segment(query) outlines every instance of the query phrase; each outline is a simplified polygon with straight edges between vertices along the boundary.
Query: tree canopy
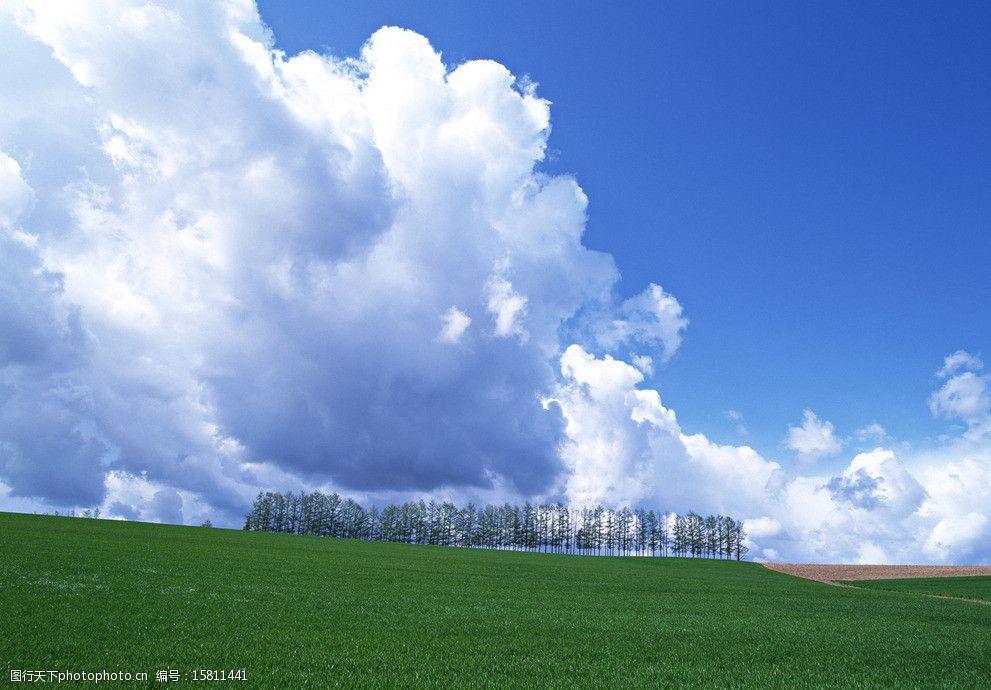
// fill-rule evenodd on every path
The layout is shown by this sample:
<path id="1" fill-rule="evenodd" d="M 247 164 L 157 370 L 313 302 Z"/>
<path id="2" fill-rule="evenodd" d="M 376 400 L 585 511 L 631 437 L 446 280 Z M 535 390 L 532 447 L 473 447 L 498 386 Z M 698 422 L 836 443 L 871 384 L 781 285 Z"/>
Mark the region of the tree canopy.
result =
<path id="1" fill-rule="evenodd" d="M 601 506 L 573 508 L 560 503 L 487 505 L 480 508 L 471 503 L 458 508 L 453 502 L 420 501 L 366 508 L 352 499 L 320 492 L 298 493 L 259 493 L 245 521 L 245 530 L 420 544 L 578 554 L 582 555 L 675 556 L 740 559 L 748 552 L 743 522 L 725 515 L 701 515 L 693 511 L 683 515 L 640 508 L 607 509 Z"/>

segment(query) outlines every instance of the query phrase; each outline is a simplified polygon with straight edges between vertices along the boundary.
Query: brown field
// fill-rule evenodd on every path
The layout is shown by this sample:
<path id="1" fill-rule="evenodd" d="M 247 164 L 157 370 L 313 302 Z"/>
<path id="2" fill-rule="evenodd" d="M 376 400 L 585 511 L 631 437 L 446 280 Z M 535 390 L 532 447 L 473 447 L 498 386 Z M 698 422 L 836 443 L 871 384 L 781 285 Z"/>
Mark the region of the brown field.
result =
<path id="1" fill-rule="evenodd" d="M 762 563 L 766 568 L 798 577 L 829 583 L 839 580 L 856 580 L 949 577 L 991 575 L 991 566 L 940 566 L 918 565 L 850 565 Z"/>

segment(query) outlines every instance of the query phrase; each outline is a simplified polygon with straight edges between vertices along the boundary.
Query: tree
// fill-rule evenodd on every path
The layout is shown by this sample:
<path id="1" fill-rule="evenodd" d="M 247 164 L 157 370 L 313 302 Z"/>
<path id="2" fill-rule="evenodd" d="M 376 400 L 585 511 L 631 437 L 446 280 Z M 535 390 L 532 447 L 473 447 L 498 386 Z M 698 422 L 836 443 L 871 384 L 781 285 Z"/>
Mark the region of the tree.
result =
<path id="1" fill-rule="evenodd" d="M 710 515 L 704 519 L 704 527 L 705 535 L 704 540 L 705 556 L 711 558 L 715 557 L 718 553 L 719 548 L 718 533 L 717 524 L 718 526 L 717 517 Z"/>
<path id="2" fill-rule="evenodd" d="M 244 520 L 245 531 L 271 531 L 343 538 L 466 547 L 499 548 L 562 553 L 667 556 L 671 552 L 679 556 L 742 559 L 748 551 L 743 523 L 728 516 L 705 516 L 691 511 L 684 516 L 631 507 L 612 509 L 584 506 L 577 512 L 562 503 L 486 505 L 480 509 L 470 502 L 463 509 L 451 502 L 420 501 L 367 509 L 350 498 L 342 499 L 337 493 L 259 492 Z M 99 511 L 87 509 L 81 514 L 85 517 L 99 517 Z M 212 526 L 208 519 L 202 526 Z"/>
<path id="3" fill-rule="evenodd" d="M 745 544 L 746 533 L 744 529 L 744 525 L 742 521 L 734 521 L 734 528 L 735 556 L 737 561 L 741 560 L 749 551 L 749 548 Z"/>
<path id="4" fill-rule="evenodd" d="M 689 552 L 692 557 L 699 557 L 703 555 L 704 549 L 704 522 L 700 515 L 691 510 L 685 518 L 685 527 L 687 544 L 686 545 Z"/>
<path id="5" fill-rule="evenodd" d="M 606 511 L 604 516 L 603 529 L 603 541 L 609 555 L 613 555 L 617 540 L 615 523 L 613 511 Z"/>
<path id="6" fill-rule="evenodd" d="M 524 506 L 523 511 L 523 548 L 529 550 L 536 550 L 538 544 L 536 508 L 528 501 Z"/>
<path id="7" fill-rule="evenodd" d="M 657 517 L 653 509 L 646 514 L 646 524 L 647 540 L 646 545 L 650 556 L 656 556 L 659 546 L 659 533 Z"/>

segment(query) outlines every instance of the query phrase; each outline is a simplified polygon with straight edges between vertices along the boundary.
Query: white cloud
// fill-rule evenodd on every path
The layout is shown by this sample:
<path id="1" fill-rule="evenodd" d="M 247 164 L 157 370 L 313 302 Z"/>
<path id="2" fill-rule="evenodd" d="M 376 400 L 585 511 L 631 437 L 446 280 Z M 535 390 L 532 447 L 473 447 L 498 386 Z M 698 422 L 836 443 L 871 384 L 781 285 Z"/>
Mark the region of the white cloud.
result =
<path id="1" fill-rule="evenodd" d="M 571 502 L 579 506 L 601 502 L 613 506 L 635 504 L 651 495 L 654 475 L 658 470 L 654 449 L 659 443 L 685 457 L 676 440 L 677 424 L 674 413 L 663 407 L 657 392 L 636 390 L 636 385 L 643 380 L 643 374 L 633 366 L 607 355 L 600 360 L 577 345 L 570 345 L 561 357 L 561 372 L 563 381 L 555 395 L 554 404 L 561 409 L 566 422 L 565 431 L 566 437 L 561 452 L 566 468 L 564 491 Z"/>
<path id="2" fill-rule="evenodd" d="M 683 433 L 673 411 L 663 406 L 657 390 L 641 389 L 643 374 L 632 366 L 608 355 L 598 358 L 575 344 L 567 349 L 561 359 L 563 382 L 550 406 L 559 406 L 566 420 L 564 491 L 573 503 L 602 502 L 611 505 L 639 502 L 677 511 L 704 504 L 706 510 L 744 516 L 754 556 L 795 561 L 858 562 L 980 561 L 991 556 L 980 536 L 991 500 L 991 451 L 977 450 L 963 438 L 956 449 L 936 449 L 931 456 L 898 457 L 893 450 L 882 448 L 856 454 L 842 471 L 832 476 L 800 476 L 763 457 L 751 448 L 715 444 L 703 435 Z M 832 428 L 809 412 L 804 427 L 817 431 L 803 450 L 842 450 Z M 964 460 L 948 461 L 953 453 L 963 453 Z"/>
<path id="3" fill-rule="evenodd" d="M 0 228 L 12 231 L 18 219 L 28 208 L 34 199 L 33 191 L 23 178 L 21 174 L 21 168 L 18 162 L 2 151 L 0 151 Z"/>
<path id="4" fill-rule="evenodd" d="M 113 471 L 107 474 L 105 482 L 106 494 L 100 509 L 103 516 L 107 518 L 157 522 L 199 524 L 214 516 L 210 504 L 191 492 L 177 490 L 170 486 L 149 480 L 146 476 L 136 475 L 121 471 Z"/>
<path id="5" fill-rule="evenodd" d="M 778 536 L 782 531 L 782 525 L 778 520 L 767 517 L 758 517 L 760 518 L 749 519 L 745 521 L 745 530 L 751 539 L 764 539 Z"/>
<path id="6" fill-rule="evenodd" d="M 915 458 L 916 473 L 925 488 L 928 497 L 919 511 L 928 519 L 938 521 L 955 518 L 974 512 L 990 516 L 987 506 L 991 506 L 991 449 L 986 445 L 975 445 L 963 438 L 950 445 L 933 449 Z"/>
<path id="7" fill-rule="evenodd" d="M 936 375 L 942 378 L 947 378 L 962 370 L 965 371 L 977 372 L 983 369 L 983 362 L 979 357 L 964 350 L 959 350 L 944 358 L 944 363 Z"/>
<path id="8" fill-rule="evenodd" d="M 940 389 L 932 394 L 929 402 L 931 411 L 934 415 L 961 419 L 972 425 L 985 420 L 991 413 L 991 394 L 988 387 L 990 377 L 986 375 L 978 375 L 972 372 L 964 372 L 948 379 Z"/>
<path id="9" fill-rule="evenodd" d="M 749 430 L 745 423 L 744 416 L 741 412 L 731 409 L 725 411 L 724 414 L 728 420 L 736 423 L 735 431 L 739 436 L 744 437 L 749 436 Z"/>
<path id="10" fill-rule="evenodd" d="M 879 443 L 887 440 L 887 432 L 883 426 L 876 422 L 874 422 L 857 430 L 856 435 L 858 439 L 863 442 L 874 442 Z"/>
<path id="11" fill-rule="evenodd" d="M 587 200 L 574 179 L 535 173 L 549 135 L 550 105 L 496 62 L 473 61 L 448 69 L 424 36 L 392 27 L 376 31 L 357 58 L 281 53 L 250 2 L 178 3 L 168 9 L 124 2 L 107 5 L 26 3 L 0 15 L 0 33 L 6 40 L 0 99 L 0 137 L 33 162 L 23 171 L 6 155 L 0 162 L 4 224 L 37 238 L 35 247 L 0 252 L 0 285 L 17 298 L 0 316 L 7 336 L 0 359 L 37 363 L 2 391 L 0 475 L 13 493 L 63 505 L 96 501 L 110 472 L 123 472 L 180 494 L 186 521 L 191 501 L 203 499 L 234 520 L 254 493 L 275 481 L 309 486 L 331 482 L 347 491 L 422 491 L 453 486 L 466 493 L 504 488 L 534 496 L 558 478 L 563 419 L 538 401 L 555 387 L 562 325 L 585 308 L 608 308 L 619 276 L 610 257 L 582 246 Z M 447 344 L 472 334 L 468 314 L 492 313 L 493 329 L 462 349 Z M 18 79 L 6 66 L 29 69 L 38 79 Z M 75 455 L 36 438 L 74 443 Z M 65 477 L 58 488 L 45 480 L 56 466 Z M 80 425 L 93 430 L 85 444 L 71 431 Z"/>
<path id="12" fill-rule="evenodd" d="M 786 441 L 788 446 L 804 458 L 815 459 L 820 457 L 838 454 L 842 448 L 842 443 L 836 436 L 833 424 L 828 421 L 820 420 L 811 410 L 806 409 L 803 414 L 803 422 L 801 426 L 789 428 Z"/>
<path id="13" fill-rule="evenodd" d="M 452 343 L 459 343 L 473 320 L 462 311 L 452 306 L 441 317 L 443 324 L 439 336 L 442 341 Z"/>
<path id="14" fill-rule="evenodd" d="M 597 326 L 596 335 L 599 344 L 609 350 L 614 350 L 623 345 L 638 344 L 660 347 L 662 360 L 667 362 L 681 345 L 683 331 L 688 327 L 688 320 L 683 315 L 683 308 L 674 296 L 664 291 L 662 287 L 652 282 L 644 292 L 623 302 L 620 309 L 623 318 L 616 318 L 605 320 Z"/>
<path id="15" fill-rule="evenodd" d="M 902 459 L 886 448 L 860 454 L 833 476 L 801 476 L 746 446 L 720 445 L 683 429 L 657 389 L 641 387 L 654 364 L 676 353 L 688 324 L 679 301 L 656 284 L 624 302 L 617 295 L 618 273 L 611 256 L 583 247 L 587 200 L 574 178 L 540 173 L 550 127 L 550 105 L 496 62 L 475 60 L 449 69 L 425 37 L 393 27 L 376 32 L 357 57 L 283 53 L 249 1 L 178 2 L 166 9 L 139 3 L 24 3 L 0 14 L 5 53 L 0 69 L 0 139 L 13 155 L 0 155 L 0 502 L 6 506 L 101 507 L 113 516 L 235 524 L 258 489 L 335 488 L 364 498 L 429 495 L 544 498 L 726 513 L 747 519 L 755 553 L 798 560 L 977 560 L 990 558 L 986 537 L 991 491 L 987 382 L 976 356 L 957 352 L 945 360 L 932 411 L 967 421 L 967 433 L 940 447 Z M 802 425 L 789 430 L 790 446 L 805 457 L 841 453 L 833 425 L 806 410 Z"/>
<path id="16" fill-rule="evenodd" d="M 653 360 L 650 356 L 642 355 L 636 355 L 632 357 L 632 364 L 647 376 L 652 376 L 654 372 Z"/>
<path id="17" fill-rule="evenodd" d="M 926 555 L 936 560 L 945 562 L 970 556 L 978 544 L 986 544 L 991 535 L 991 519 L 982 513 L 972 512 L 965 515 L 949 517 L 942 520 L 934 527 L 924 545 Z"/>
<path id="18" fill-rule="evenodd" d="M 577 345 L 571 345 L 561 358 L 562 382 L 553 400 L 565 416 L 567 439 L 561 450 L 566 467 L 564 493 L 576 504 L 600 502 L 615 506 L 645 502 L 672 510 L 687 510 L 702 503 L 714 511 L 749 513 L 757 509 L 766 494 L 769 482 L 780 468 L 748 447 L 718 446 L 701 435 L 683 435 L 674 412 L 663 405 L 657 390 L 637 388 L 644 375 L 632 366 L 609 355 L 598 358 Z"/>
<path id="19" fill-rule="evenodd" d="M 828 487 L 837 501 L 844 501 L 856 507 L 869 510 L 882 509 L 896 516 L 904 516 L 917 510 L 926 496 L 924 489 L 896 458 L 893 451 L 878 448 L 873 451 L 857 454 L 842 474 L 829 482 Z"/>
<path id="20" fill-rule="evenodd" d="M 524 342 L 529 336 L 522 322 L 527 312 L 527 298 L 515 292 L 511 283 L 501 276 L 495 275 L 486 282 L 486 291 L 488 296 L 487 309 L 494 316 L 495 334 L 500 337 L 518 336 Z"/>
<path id="21" fill-rule="evenodd" d="M 946 380 L 942 387 L 931 395 L 929 401 L 930 410 L 934 416 L 963 420 L 967 424 L 966 438 L 973 440 L 991 440 L 991 375 L 978 373 L 983 369 L 983 361 L 962 349 L 944 358 L 944 366 L 939 370 L 938 375 Z"/>

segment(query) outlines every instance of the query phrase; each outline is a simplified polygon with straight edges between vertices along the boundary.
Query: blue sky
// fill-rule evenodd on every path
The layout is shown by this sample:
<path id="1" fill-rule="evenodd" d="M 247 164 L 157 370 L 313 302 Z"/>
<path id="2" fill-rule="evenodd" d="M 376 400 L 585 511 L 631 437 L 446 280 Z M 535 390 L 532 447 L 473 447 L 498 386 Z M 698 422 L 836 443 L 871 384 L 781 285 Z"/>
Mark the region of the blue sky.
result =
<path id="1" fill-rule="evenodd" d="M 682 350 L 657 378 L 685 424 L 727 442 L 741 441 L 722 412 L 731 408 L 744 413 L 753 443 L 776 452 L 786 429 L 808 405 L 848 433 L 876 420 L 899 437 L 919 442 L 944 431 L 946 422 L 931 418 L 926 402 L 941 357 L 960 348 L 991 353 L 989 258 L 991 254 L 991 98 L 986 87 L 991 77 L 991 10 L 986 3 L 688 3 L 570 4 L 428 2 L 286 3 L 262 1 L 260 11 L 286 51 L 328 48 L 338 54 L 354 54 L 373 31 L 385 24 L 411 28 L 427 35 L 451 65 L 473 58 L 492 58 L 539 83 L 541 95 L 554 102 L 549 171 L 573 173 L 591 199 L 585 245 L 613 253 L 624 278 L 619 289 L 631 295 L 653 279 L 678 296 L 691 321 Z"/>
<path id="2" fill-rule="evenodd" d="M 548 501 L 730 514 L 746 521 L 753 556 L 770 560 L 964 563 L 991 559 L 991 383 L 988 256 L 990 9 L 980 5 L 644 5 L 460 3 L 289 3 L 178 0 L 166 6 L 125 0 L 60 6 L 40 1 L 0 7 L 0 237 L 0 511 L 100 510 L 107 517 L 237 526 L 258 491 L 338 491 L 370 504 L 421 498 L 463 502 Z"/>

